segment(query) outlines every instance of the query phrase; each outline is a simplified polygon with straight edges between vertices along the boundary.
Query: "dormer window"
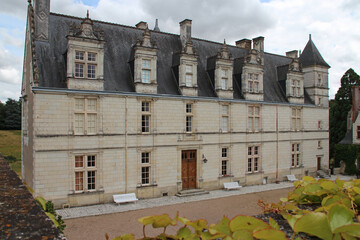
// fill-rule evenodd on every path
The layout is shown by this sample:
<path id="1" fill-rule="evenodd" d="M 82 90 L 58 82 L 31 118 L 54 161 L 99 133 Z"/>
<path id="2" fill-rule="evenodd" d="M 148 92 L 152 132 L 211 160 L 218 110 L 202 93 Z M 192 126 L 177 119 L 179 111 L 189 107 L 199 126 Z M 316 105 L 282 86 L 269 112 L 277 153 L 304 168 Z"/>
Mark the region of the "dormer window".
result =
<path id="1" fill-rule="evenodd" d="M 295 97 L 299 97 L 301 96 L 300 93 L 300 81 L 298 80 L 292 80 L 292 84 L 291 89 L 292 93 L 290 94 Z"/>
<path id="2" fill-rule="evenodd" d="M 185 83 L 186 87 L 192 87 L 193 77 L 193 72 L 192 68 L 193 69 L 192 65 L 186 65 L 185 68 L 186 75 L 185 76 Z"/>
<path id="3" fill-rule="evenodd" d="M 91 52 L 79 51 L 75 51 L 75 77 L 78 78 L 84 78 L 84 73 L 88 72 L 87 73 L 86 77 L 90 79 L 95 79 L 96 77 L 96 69 L 97 65 L 96 58 L 96 53 Z"/>
<path id="4" fill-rule="evenodd" d="M 151 73 L 150 60 L 146 59 L 143 59 L 142 62 L 142 78 L 141 78 L 143 83 L 148 83 L 152 82 L 150 80 Z"/>
<path id="5" fill-rule="evenodd" d="M 259 75 L 257 74 L 249 73 L 248 76 L 248 92 L 254 93 L 258 93 L 259 91 Z"/>

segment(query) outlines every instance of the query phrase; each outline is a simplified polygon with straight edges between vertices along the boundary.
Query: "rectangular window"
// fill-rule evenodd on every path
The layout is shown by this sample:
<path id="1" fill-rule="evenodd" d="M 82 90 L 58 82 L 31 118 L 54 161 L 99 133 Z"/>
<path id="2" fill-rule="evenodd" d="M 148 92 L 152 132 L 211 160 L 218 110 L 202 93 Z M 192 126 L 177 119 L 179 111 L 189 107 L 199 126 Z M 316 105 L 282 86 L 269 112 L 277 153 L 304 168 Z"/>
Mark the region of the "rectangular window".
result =
<path id="1" fill-rule="evenodd" d="M 300 143 L 296 143 L 292 144 L 292 149 L 291 147 L 292 152 L 291 159 L 291 166 L 294 167 L 299 167 L 301 163 L 300 158 Z"/>
<path id="2" fill-rule="evenodd" d="M 222 160 L 221 163 L 222 161 L 221 170 L 221 175 L 224 176 L 228 175 L 228 160 Z"/>
<path id="3" fill-rule="evenodd" d="M 228 131 L 228 127 L 229 115 L 228 116 L 229 110 L 227 109 L 229 109 L 228 105 L 222 105 L 221 108 L 221 115 L 222 113 L 221 120 L 221 130 L 222 132 L 226 132 Z"/>
<path id="4" fill-rule="evenodd" d="M 226 90 L 227 89 L 228 75 L 228 70 L 224 69 L 222 69 L 221 72 L 221 88 L 222 90 Z"/>
<path id="5" fill-rule="evenodd" d="M 146 163 L 150 163 L 150 153 L 148 152 L 142 152 L 141 157 L 141 163 L 144 163 L 142 164 Z"/>
<path id="6" fill-rule="evenodd" d="M 151 115 L 150 102 L 144 101 L 141 104 L 142 117 L 141 122 L 141 128 L 142 133 L 149 133 L 150 131 L 150 123 Z"/>
<path id="7" fill-rule="evenodd" d="M 357 137 L 359 140 L 360 136 L 360 126 L 357 126 Z"/>
<path id="8" fill-rule="evenodd" d="M 248 73 L 248 80 L 247 78 L 248 84 L 248 92 L 258 93 L 259 91 L 259 74 L 256 74 Z"/>
<path id="9" fill-rule="evenodd" d="M 96 61 L 96 53 L 89 52 L 88 55 L 88 61 Z"/>
<path id="10" fill-rule="evenodd" d="M 292 83 L 291 90 L 292 88 L 292 93 L 291 93 L 293 97 L 300 97 L 300 81 L 298 80 L 294 80 L 290 83 Z"/>
<path id="11" fill-rule="evenodd" d="M 80 63 L 76 63 L 75 66 L 75 77 L 83 78 L 84 76 L 84 64 Z"/>
<path id="12" fill-rule="evenodd" d="M 147 70 L 143 69 L 142 72 L 142 82 L 145 83 L 150 83 L 150 75 L 151 71 L 149 70 Z"/>
<path id="13" fill-rule="evenodd" d="M 222 90 L 226 90 L 227 88 L 227 79 L 222 79 L 221 82 L 221 88 Z"/>
<path id="14" fill-rule="evenodd" d="M 142 67 L 145 68 L 150 68 L 150 60 L 144 59 L 143 59 L 142 63 Z"/>
<path id="15" fill-rule="evenodd" d="M 260 147 L 258 146 L 251 146 L 249 147 L 248 148 L 248 166 L 247 168 L 249 173 L 254 172 L 258 172 L 259 170 L 260 152 Z"/>
<path id="16" fill-rule="evenodd" d="M 92 79 L 96 78 L 96 65 L 90 64 L 88 64 L 88 78 L 92 78 Z"/>
<path id="17" fill-rule="evenodd" d="M 75 100 L 74 113 L 74 130 L 75 134 L 96 134 L 97 116 L 97 99 L 80 98 L 76 98 Z"/>
<path id="18" fill-rule="evenodd" d="M 192 132 L 192 116 L 186 116 L 186 132 Z"/>
<path id="19" fill-rule="evenodd" d="M 321 141 L 319 139 L 318 144 L 318 148 L 321 149 L 322 147 Z"/>
<path id="20" fill-rule="evenodd" d="M 192 87 L 193 83 L 193 66 L 191 65 L 186 65 L 185 68 L 185 83 L 186 87 Z"/>
<path id="21" fill-rule="evenodd" d="M 228 148 L 222 148 L 222 158 L 227 158 L 228 156 Z"/>
<path id="22" fill-rule="evenodd" d="M 75 191 L 78 192 L 89 191 L 96 190 L 96 155 L 77 155 L 79 156 L 75 156 Z M 84 163 L 84 159 L 86 159 L 85 164 Z"/>
<path id="23" fill-rule="evenodd" d="M 192 113 L 192 104 L 186 104 L 186 113 Z"/>
<path id="24" fill-rule="evenodd" d="M 75 51 L 75 59 L 78 60 L 84 60 L 84 56 L 85 52 L 81 51 Z"/>
<path id="25" fill-rule="evenodd" d="M 149 184 L 150 182 L 150 167 L 148 166 L 146 167 L 142 167 L 141 170 L 141 183 L 144 184 Z"/>
<path id="26" fill-rule="evenodd" d="M 292 108 L 292 130 L 295 131 L 300 131 L 301 129 L 301 109 L 299 108 Z"/>
<path id="27" fill-rule="evenodd" d="M 258 132 L 260 127 L 260 107 L 258 106 L 249 106 L 248 109 L 248 131 L 253 132 Z"/>

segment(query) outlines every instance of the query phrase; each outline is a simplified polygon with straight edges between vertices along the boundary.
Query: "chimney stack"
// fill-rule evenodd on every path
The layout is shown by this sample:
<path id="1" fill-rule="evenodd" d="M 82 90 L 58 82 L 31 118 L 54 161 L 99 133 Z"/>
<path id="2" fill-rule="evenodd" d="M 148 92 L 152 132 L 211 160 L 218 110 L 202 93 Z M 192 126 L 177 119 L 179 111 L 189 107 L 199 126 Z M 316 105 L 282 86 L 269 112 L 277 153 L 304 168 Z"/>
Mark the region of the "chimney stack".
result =
<path id="1" fill-rule="evenodd" d="M 36 40 L 48 41 L 49 37 L 49 25 L 50 5 L 50 0 L 34 0 L 34 8 L 35 32 L 35 36 Z"/>
<path id="2" fill-rule="evenodd" d="M 356 114 L 359 109 L 360 105 L 360 99 L 359 86 L 353 86 L 352 89 L 352 123 L 354 123 L 356 119 L 357 115 Z"/>
<path id="3" fill-rule="evenodd" d="M 142 21 L 136 24 L 136 28 L 140 29 L 144 29 L 143 30 L 148 28 L 148 26 L 147 22 Z"/>
<path id="4" fill-rule="evenodd" d="M 186 43 L 190 40 L 191 40 L 191 30 L 192 20 L 188 19 L 186 19 L 179 23 L 180 25 L 180 37 L 183 48 L 184 47 Z"/>
<path id="5" fill-rule="evenodd" d="M 251 50 L 251 40 L 247 39 L 244 39 L 236 41 L 236 46 L 240 48 L 245 48 L 243 49 Z"/>
<path id="6" fill-rule="evenodd" d="M 298 51 L 297 50 L 293 50 L 293 51 L 286 52 L 286 56 L 290 58 L 298 58 Z"/>
<path id="7" fill-rule="evenodd" d="M 260 36 L 261 37 L 253 38 L 253 49 L 254 49 L 260 52 L 264 52 L 264 37 Z"/>

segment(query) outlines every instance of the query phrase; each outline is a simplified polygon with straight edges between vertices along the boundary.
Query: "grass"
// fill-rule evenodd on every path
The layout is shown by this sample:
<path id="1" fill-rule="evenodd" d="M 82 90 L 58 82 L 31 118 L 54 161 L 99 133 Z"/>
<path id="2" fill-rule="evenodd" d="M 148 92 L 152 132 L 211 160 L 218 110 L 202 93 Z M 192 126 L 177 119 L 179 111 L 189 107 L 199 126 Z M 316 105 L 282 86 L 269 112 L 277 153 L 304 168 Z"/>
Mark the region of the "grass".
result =
<path id="1" fill-rule="evenodd" d="M 0 153 L 7 159 L 8 156 L 13 156 L 15 160 L 9 160 L 13 157 L 11 157 L 8 159 L 11 169 L 13 169 L 20 177 L 21 173 L 21 130 L 0 130 Z"/>

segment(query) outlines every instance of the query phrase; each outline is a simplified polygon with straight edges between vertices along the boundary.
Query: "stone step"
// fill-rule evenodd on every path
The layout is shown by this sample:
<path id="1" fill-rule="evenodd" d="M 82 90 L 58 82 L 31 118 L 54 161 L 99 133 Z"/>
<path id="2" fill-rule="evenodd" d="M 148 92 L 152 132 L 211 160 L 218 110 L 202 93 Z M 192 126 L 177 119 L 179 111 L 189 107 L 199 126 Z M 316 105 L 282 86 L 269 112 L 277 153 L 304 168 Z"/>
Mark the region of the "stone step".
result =
<path id="1" fill-rule="evenodd" d="M 176 196 L 181 197 L 186 197 L 198 195 L 209 194 L 209 192 L 202 189 L 191 189 L 187 190 L 183 190 L 177 193 Z"/>

